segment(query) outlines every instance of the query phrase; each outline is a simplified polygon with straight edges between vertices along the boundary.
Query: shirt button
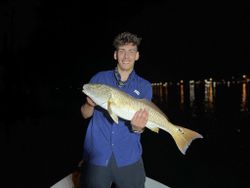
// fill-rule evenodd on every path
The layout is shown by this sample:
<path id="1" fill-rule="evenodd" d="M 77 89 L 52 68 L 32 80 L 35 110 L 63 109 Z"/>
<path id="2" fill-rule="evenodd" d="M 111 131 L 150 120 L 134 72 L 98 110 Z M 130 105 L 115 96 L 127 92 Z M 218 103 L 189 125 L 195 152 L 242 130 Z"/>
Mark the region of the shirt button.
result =
<path id="1" fill-rule="evenodd" d="M 113 146 L 114 146 L 113 142 L 112 145 Z"/>
<path id="2" fill-rule="evenodd" d="M 114 134 L 114 131 L 112 131 L 112 134 Z"/>

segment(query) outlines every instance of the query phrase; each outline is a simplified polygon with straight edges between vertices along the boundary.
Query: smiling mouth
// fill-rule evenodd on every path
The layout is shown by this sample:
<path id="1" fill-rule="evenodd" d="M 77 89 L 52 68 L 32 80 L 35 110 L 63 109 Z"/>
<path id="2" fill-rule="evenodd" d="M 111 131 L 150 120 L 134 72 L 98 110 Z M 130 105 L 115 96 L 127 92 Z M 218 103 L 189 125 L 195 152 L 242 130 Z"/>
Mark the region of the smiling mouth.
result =
<path id="1" fill-rule="evenodd" d="M 130 62 L 124 62 L 121 64 L 130 64 Z"/>

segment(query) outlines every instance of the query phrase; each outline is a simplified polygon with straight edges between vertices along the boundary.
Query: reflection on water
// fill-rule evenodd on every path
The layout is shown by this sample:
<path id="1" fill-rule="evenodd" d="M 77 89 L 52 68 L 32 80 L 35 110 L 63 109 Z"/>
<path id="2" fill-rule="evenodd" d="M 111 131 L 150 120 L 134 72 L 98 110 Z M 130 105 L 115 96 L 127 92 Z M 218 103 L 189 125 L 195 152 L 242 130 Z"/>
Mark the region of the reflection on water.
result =
<path id="1" fill-rule="evenodd" d="M 250 81 L 249 77 L 243 76 L 238 79 L 233 78 L 229 80 L 216 80 L 212 78 L 201 80 L 189 80 L 171 81 L 159 83 L 153 83 L 153 100 L 167 115 L 173 123 L 195 130 L 203 135 L 204 139 L 198 141 L 194 141 L 188 151 L 188 155 L 183 157 L 178 156 L 179 153 L 175 150 L 174 145 L 166 142 L 166 134 L 162 133 L 154 137 L 149 133 L 144 134 L 144 143 L 149 151 L 144 151 L 145 161 L 147 161 L 145 165 L 148 172 L 163 182 L 171 187 L 250 187 L 247 175 L 242 175 L 238 172 L 246 172 L 249 174 L 250 165 L 249 161 L 250 155 L 249 145 L 250 141 L 250 111 L 249 113 L 250 105 Z M 154 165 L 151 165 L 148 161 L 156 155 L 153 161 Z M 182 181 L 179 181 L 179 177 L 182 177 Z M 158 144 L 160 142 L 165 144 Z M 186 173 L 188 169 L 189 173 Z"/>
<path id="2" fill-rule="evenodd" d="M 197 110 L 211 113 L 215 112 L 216 108 L 219 108 L 219 104 L 218 100 L 222 100 L 227 103 L 223 105 L 231 103 L 239 102 L 239 109 L 236 109 L 242 112 L 248 112 L 250 107 L 248 97 L 249 99 L 249 89 L 250 81 L 244 74 L 241 79 L 235 80 L 222 80 L 216 81 L 211 78 L 210 79 L 200 80 L 197 81 L 193 80 L 185 81 L 181 80 L 177 82 L 154 83 L 152 84 L 153 88 L 154 98 L 154 102 L 161 104 L 167 104 L 167 106 L 173 105 L 178 106 L 178 111 L 185 111 L 189 110 L 195 117 Z"/>
<path id="3" fill-rule="evenodd" d="M 181 110 L 184 110 L 184 89 L 183 80 L 181 80 L 179 84 L 179 88 L 180 100 L 179 106 Z"/>
<path id="4" fill-rule="evenodd" d="M 241 111 L 247 111 L 248 110 L 247 107 L 247 97 L 249 94 L 247 90 L 247 84 L 248 83 L 244 82 L 242 84 L 242 94 L 241 107 Z"/>
<path id="5" fill-rule="evenodd" d="M 208 82 L 208 80 L 205 80 L 205 94 L 204 92 L 205 98 L 204 97 L 205 104 L 205 108 L 209 110 L 209 111 L 212 110 L 213 110 L 214 106 L 214 98 L 215 94 L 216 82 L 213 82 L 211 78 Z"/>

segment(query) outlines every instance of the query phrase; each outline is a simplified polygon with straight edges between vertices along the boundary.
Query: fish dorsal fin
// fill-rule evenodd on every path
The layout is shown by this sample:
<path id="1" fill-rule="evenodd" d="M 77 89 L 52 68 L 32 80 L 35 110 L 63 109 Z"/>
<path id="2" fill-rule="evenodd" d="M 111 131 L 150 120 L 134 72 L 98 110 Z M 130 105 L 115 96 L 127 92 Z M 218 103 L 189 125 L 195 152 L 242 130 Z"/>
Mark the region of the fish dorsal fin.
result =
<path id="1" fill-rule="evenodd" d="M 137 100 L 141 102 L 147 106 L 148 106 L 153 109 L 160 113 L 162 115 L 166 118 L 168 119 L 168 118 L 157 105 L 150 101 L 146 99 L 139 99 Z"/>

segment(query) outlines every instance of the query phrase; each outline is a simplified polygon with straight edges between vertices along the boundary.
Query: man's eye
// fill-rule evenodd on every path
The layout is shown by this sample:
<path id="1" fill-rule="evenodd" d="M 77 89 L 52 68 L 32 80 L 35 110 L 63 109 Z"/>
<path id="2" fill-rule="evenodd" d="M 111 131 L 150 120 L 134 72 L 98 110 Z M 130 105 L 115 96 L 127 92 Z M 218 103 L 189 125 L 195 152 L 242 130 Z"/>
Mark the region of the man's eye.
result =
<path id="1" fill-rule="evenodd" d="M 129 53 L 136 53 L 136 50 L 129 50 Z"/>

